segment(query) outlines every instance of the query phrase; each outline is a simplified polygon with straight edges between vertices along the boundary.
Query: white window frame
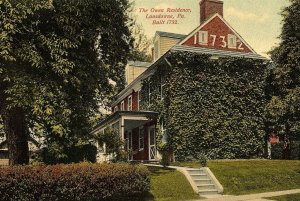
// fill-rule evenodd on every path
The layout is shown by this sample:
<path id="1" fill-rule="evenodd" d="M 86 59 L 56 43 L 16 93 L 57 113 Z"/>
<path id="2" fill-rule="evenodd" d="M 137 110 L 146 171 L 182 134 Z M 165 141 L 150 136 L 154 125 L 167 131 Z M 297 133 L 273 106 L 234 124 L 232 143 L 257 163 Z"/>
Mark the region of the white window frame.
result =
<path id="1" fill-rule="evenodd" d="M 208 31 L 199 31 L 198 36 L 198 40 L 199 42 L 198 43 L 202 45 L 207 45 L 208 43 Z"/>
<path id="2" fill-rule="evenodd" d="M 232 34 L 228 34 L 228 39 L 227 37 L 228 43 L 228 48 L 236 49 L 237 47 L 237 37 L 236 36 Z"/>
<path id="3" fill-rule="evenodd" d="M 151 83 L 149 80 L 148 91 L 148 104 L 150 107 L 151 103 Z"/>
<path id="4" fill-rule="evenodd" d="M 163 89 L 166 84 L 166 80 L 163 81 L 163 77 L 161 74 L 160 81 L 161 83 L 160 84 L 161 90 L 160 88 L 161 95 L 160 93 L 161 97 L 161 100 L 165 99 L 164 98 Z"/>
<path id="5" fill-rule="evenodd" d="M 118 106 L 115 106 L 114 108 L 114 112 L 117 112 L 118 110 Z"/>
<path id="6" fill-rule="evenodd" d="M 128 111 L 132 111 L 132 95 L 128 96 L 128 105 L 127 103 L 128 107 Z"/>
<path id="7" fill-rule="evenodd" d="M 144 127 L 139 127 L 139 151 L 145 150 L 144 149 L 144 140 L 145 134 Z M 142 139 L 142 143 L 141 145 L 141 141 Z"/>
<path id="8" fill-rule="evenodd" d="M 121 102 L 120 110 L 123 111 L 125 110 L 124 105 L 124 101 Z"/>

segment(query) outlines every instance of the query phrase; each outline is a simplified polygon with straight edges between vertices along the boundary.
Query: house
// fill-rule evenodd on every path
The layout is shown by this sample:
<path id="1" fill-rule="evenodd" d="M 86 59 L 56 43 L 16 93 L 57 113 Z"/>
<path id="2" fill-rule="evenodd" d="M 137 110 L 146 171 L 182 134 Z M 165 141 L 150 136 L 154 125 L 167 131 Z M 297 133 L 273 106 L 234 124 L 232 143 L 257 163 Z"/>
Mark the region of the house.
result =
<path id="1" fill-rule="evenodd" d="M 128 161 L 156 161 L 160 160 L 162 156 L 158 150 L 158 139 L 164 143 L 170 140 L 167 135 L 168 129 L 161 115 L 162 111 L 156 108 L 153 96 L 154 90 L 150 87 L 151 83 L 151 77 L 161 68 L 166 68 L 173 65 L 168 56 L 175 53 L 192 53 L 196 55 L 209 55 L 210 60 L 216 60 L 220 58 L 239 58 L 266 61 L 266 59 L 254 51 L 251 47 L 230 25 L 223 17 L 223 2 L 219 0 L 201 0 L 199 4 L 200 6 L 200 25 L 187 35 L 157 31 L 154 38 L 153 59 L 153 64 L 143 64 L 144 68 L 142 72 L 137 73 L 130 77 L 128 84 L 124 90 L 117 94 L 115 101 L 111 104 L 112 114 L 98 124 L 94 131 L 95 134 L 103 132 L 107 126 L 111 126 L 119 134 L 121 139 L 125 141 L 125 150 L 131 150 L 128 155 Z M 158 86 L 159 97 L 163 101 L 170 97 L 164 97 L 165 85 L 165 77 L 161 76 L 156 86 Z M 105 160 L 105 149 L 102 149 L 101 156 L 101 160 Z M 131 68 L 135 68 L 138 64 L 130 63 L 127 69 Z M 144 87 L 144 85 L 149 85 L 149 87 Z M 130 73 L 125 75 L 128 77 Z M 186 145 L 185 149 L 189 149 Z"/>

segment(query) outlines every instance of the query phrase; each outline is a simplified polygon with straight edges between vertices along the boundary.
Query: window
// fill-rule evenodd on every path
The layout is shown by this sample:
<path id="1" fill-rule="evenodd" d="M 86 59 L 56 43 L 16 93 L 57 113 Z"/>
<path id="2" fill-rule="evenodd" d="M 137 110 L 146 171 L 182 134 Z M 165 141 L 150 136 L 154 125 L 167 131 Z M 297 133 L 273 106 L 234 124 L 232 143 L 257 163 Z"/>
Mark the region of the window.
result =
<path id="1" fill-rule="evenodd" d="M 164 75 L 161 75 L 161 86 L 160 90 L 161 100 L 165 99 L 164 98 L 164 93 L 165 89 L 164 89 L 166 84 L 166 80 L 164 79 L 166 79 Z"/>
<path id="2" fill-rule="evenodd" d="M 128 99 L 128 111 L 132 111 L 132 96 L 129 96 Z"/>
<path id="3" fill-rule="evenodd" d="M 114 112 L 117 112 L 118 110 L 118 106 L 115 106 L 114 108 Z"/>
<path id="4" fill-rule="evenodd" d="M 150 96 L 152 95 L 151 92 L 151 83 L 149 80 L 148 89 L 148 103 L 150 107 L 152 101 L 151 100 L 152 97 Z"/>
<path id="5" fill-rule="evenodd" d="M 236 48 L 237 44 L 237 39 L 235 35 L 229 34 L 228 35 L 228 48 Z"/>
<path id="6" fill-rule="evenodd" d="M 139 129 L 139 150 L 143 150 L 144 148 L 144 128 L 142 127 L 140 128 Z"/>
<path id="7" fill-rule="evenodd" d="M 167 142 L 167 130 L 164 124 L 164 120 L 162 120 L 161 124 L 161 128 L 162 142 Z"/>
<path id="8" fill-rule="evenodd" d="M 206 45 L 208 44 L 208 32 L 206 31 L 199 31 L 199 44 Z"/>
<path id="9" fill-rule="evenodd" d="M 122 101 L 121 104 L 120 110 L 122 111 L 126 110 L 124 108 L 124 101 Z"/>

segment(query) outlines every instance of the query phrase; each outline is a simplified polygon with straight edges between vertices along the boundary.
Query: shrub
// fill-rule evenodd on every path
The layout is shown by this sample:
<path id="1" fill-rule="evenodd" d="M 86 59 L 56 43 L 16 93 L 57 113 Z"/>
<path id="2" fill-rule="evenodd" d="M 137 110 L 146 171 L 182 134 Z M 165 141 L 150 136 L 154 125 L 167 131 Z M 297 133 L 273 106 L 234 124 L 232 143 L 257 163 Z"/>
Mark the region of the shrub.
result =
<path id="1" fill-rule="evenodd" d="M 199 157 L 200 166 L 203 167 L 207 167 L 207 156 L 206 158 L 205 154 L 200 154 Z"/>
<path id="2" fill-rule="evenodd" d="M 83 163 L 81 164 L 64 165 L 42 166 L 19 166 L 7 168 L 4 167 L 0 168 L 0 189 L 1 199 L 9 201 L 16 200 L 28 201 L 35 200 L 88 200 L 125 200 L 131 197 L 140 197 L 150 189 L 149 173 L 146 167 L 139 165 L 117 164 L 107 164 L 103 165 Z"/>
<path id="3" fill-rule="evenodd" d="M 81 145 L 75 145 L 67 148 L 66 147 L 64 151 L 65 153 L 65 157 L 61 158 L 57 156 L 60 156 L 47 147 L 42 148 L 38 153 L 38 160 L 46 164 L 68 163 L 78 163 L 84 161 L 86 161 L 94 163 L 96 162 L 97 149 L 95 145 L 89 144 L 85 144 Z"/>
<path id="4" fill-rule="evenodd" d="M 282 142 L 272 145 L 271 152 L 271 158 L 274 159 L 283 159 L 283 142 Z M 293 141 L 291 142 L 290 159 L 295 160 L 299 160 L 300 158 L 300 141 Z"/>

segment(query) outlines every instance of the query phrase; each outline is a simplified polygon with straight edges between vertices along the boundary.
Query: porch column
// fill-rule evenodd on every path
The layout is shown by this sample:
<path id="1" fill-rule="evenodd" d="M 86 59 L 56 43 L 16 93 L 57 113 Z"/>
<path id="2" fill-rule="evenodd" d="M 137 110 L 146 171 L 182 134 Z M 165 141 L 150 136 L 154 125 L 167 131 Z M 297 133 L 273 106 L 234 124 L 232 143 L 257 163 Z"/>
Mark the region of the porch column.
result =
<path id="1" fill-rule="evenodd" d="M 124 122 L 124 118 L 122 115 L 120 123 L 120 136 L 122 141 L 126 140 L 125 139 L 125 127 Z"/>

